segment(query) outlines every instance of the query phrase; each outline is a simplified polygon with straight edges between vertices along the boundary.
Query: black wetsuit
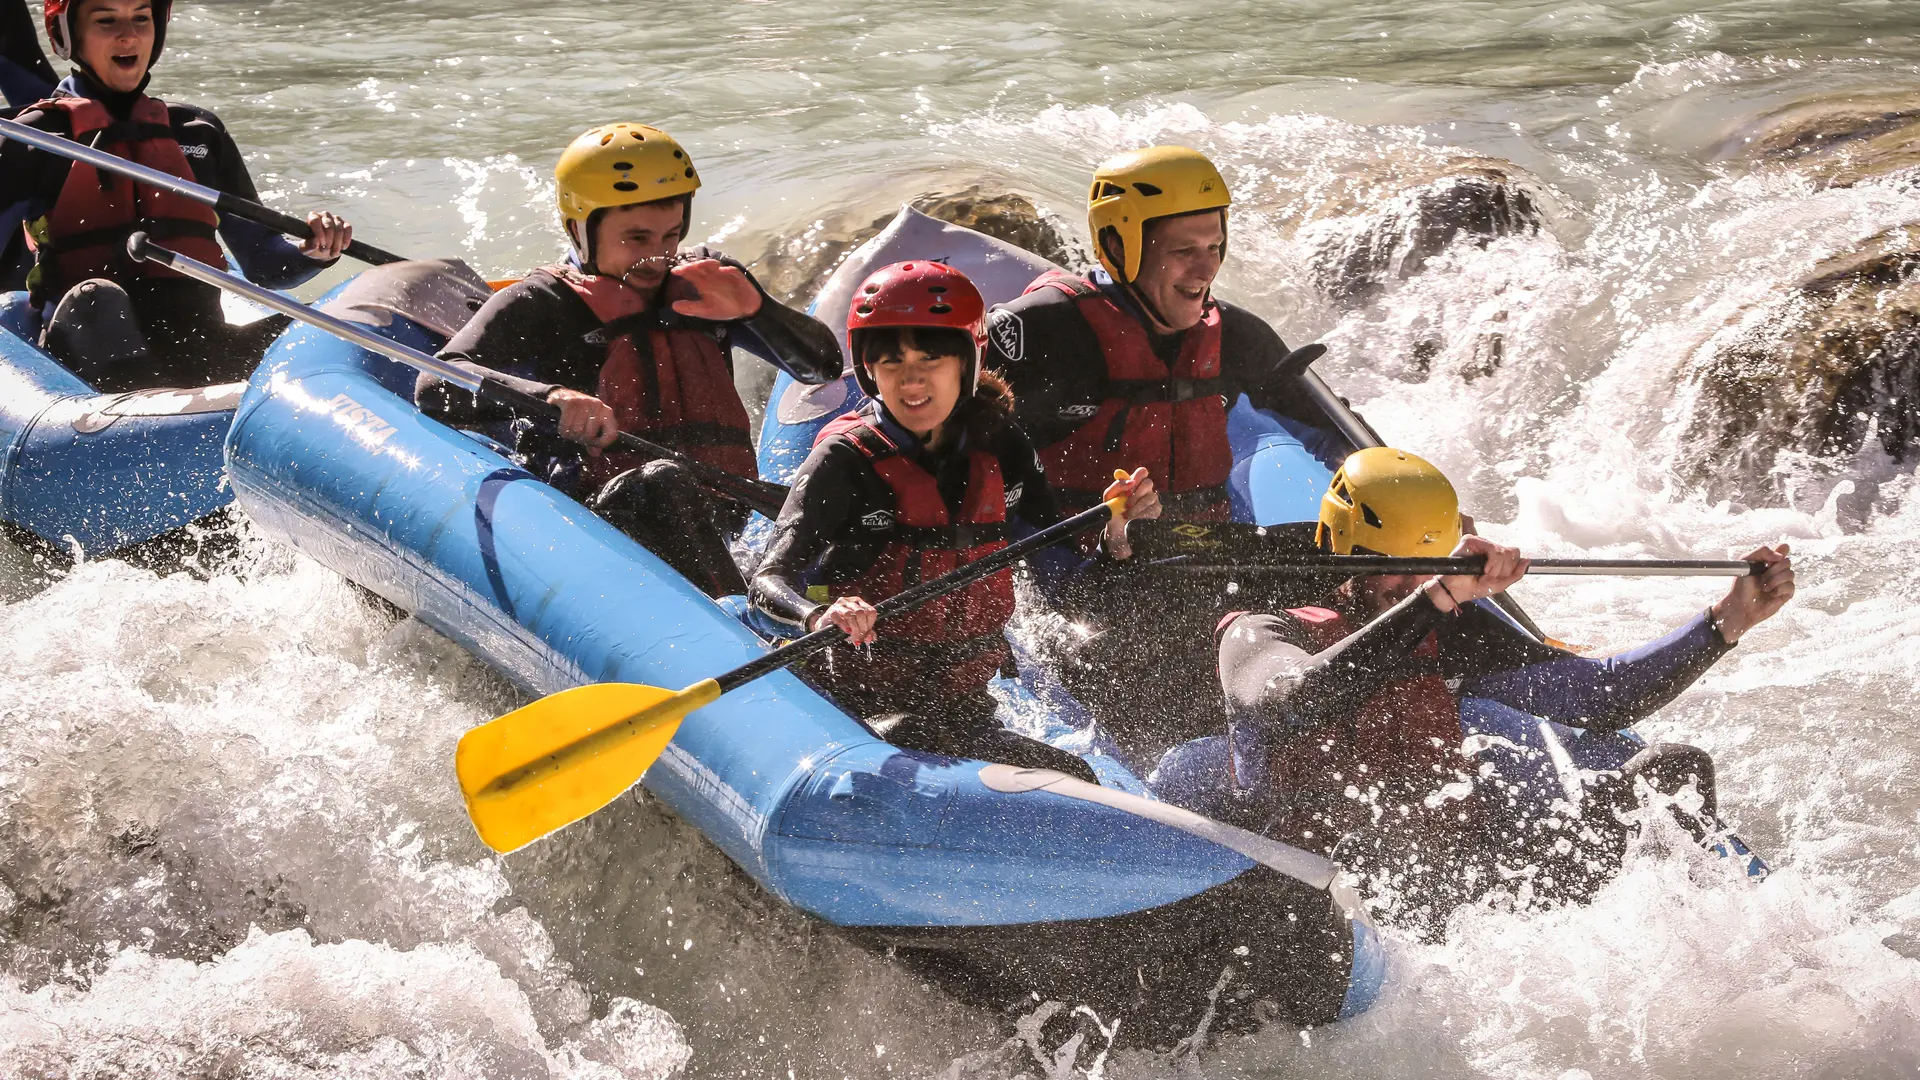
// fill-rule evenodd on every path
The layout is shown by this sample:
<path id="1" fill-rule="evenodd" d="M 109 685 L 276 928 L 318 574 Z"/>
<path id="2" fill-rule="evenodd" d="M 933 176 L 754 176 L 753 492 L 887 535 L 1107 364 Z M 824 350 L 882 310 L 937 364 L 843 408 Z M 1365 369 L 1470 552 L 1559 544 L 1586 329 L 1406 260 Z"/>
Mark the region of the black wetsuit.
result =
<path id="1" fill-rule="evenodd" d="M 1538 642 L 1480 603 L 1447 615 L 1418 593 L 1365 624 L 1330 647 L 1294 612 L 1240 615 L 1221 627 L 1218 670 L 1228 709 L 1229 764 L 1217 781 L 1230 787 L 1235 814 L 1254 827 L 1278 828 L 1296 842 L 1332 849 L 1355 867 L 1378 861 L 1425 862 L 1441 912 L 1489 887 L 1492 861 L 1510 867 L 1553 863 L 1538 892 L 1582 896 L 1612 872 L 1628 834 L 1618 812 L 1631 807 L 1636 778 L 1670 792 L 1693 782 L 1703 800 L 1702 819 L 1681 818 L 1700 835 L 1715 822 L 1713 765 L 1703 750 L 1678 744 L 1655 744 L 1588 786 L 1578 825 L 1563 830 L 1551 820 L 1509 812 L 1503 792 L 1475 777 L 1471 761 L 1460 755 L 1460 713 L 1452 703 L 1436 721 L 1447 731 L 1418 729 L 1422 718 L 1368 714 L 1381 690 L 1427 674 L 1440 678 L 1451 701 L 1471 697 L 1592 732 L 1618 732 L 1668 704 L 1731 648 L 1703 614 L 1660 639 L 1612 657 L 1590 658 Z M 1194 790 L 1192 775 L 1169 767 L 1164 798 L 1221 812 L 1220 791 Z M 1363 837 L 1305 833 L 1354 813 L 1353 803 L 1369 801 L 1377 831 Z M 1391 834 L 1396 821 L 1427 831 L 1424 861 L 1404 858 L 1423 843 Z M 1447 784 L 1459 784 L 1438 815 L 1423 817 L 1422 804 Z M 1485 876 L 1461 875 L 1461 865 L 1477 859 Z M 1576 840 L 1576 851 L 1553 853 L 1562 835 Z M 1405 865 L 1388 868 L 1407 884 Z"/>
<path id="2" fill-rule="evenodd" d="M 103 389 L 125 386 L 199 385 L 245 378 L 287 321 L 276 315 L 239 328 L 226 324 L 218 288 L 180 277 L 147 278 L 129 275 L 122 280 L 151 353 L 149 371 L 115 371 L 109 379 L 96 379 Z M 54 207 L 71 169 L 70 160 L 7 140 L 0 140 L 0 267 L 6 288 L 20 288 L 34 260 L 24 241 L 21 223 L 39 218 Z M 198 183 L 255 202 L 260 197 L 238 148 L 218 118 L 204 108 L 168 102 L 169 124 Z M 333 264 L 306 258 L 292 241 L 262 226 L 231 215 L 222 217 L 217 231 L 244 275 L 254 283 L 273 289 L 293 289 Z M 138 92 L 120 93 L 102 90 L 78 71 L 59 85 L 60 91 L 99 100 L 116 118 L 125 119 Z M 67 135 L 67 114 L 28 108 L 11 117 L 27 127 Z"/>
<path id="3" fill-rule="evenodd" d="M 724 537 L 739 532 L 749 511 L 696 490 L 682 468 L 661 460 L 612 478 L 596 492 L 582 489 L 582 448 L 533 425 L 428 375 L 420 376 L 415 397 L 422 411 L 455 426 L 485 430 L 513 446 L 528 470 L 595 509 L 712 595 L 744 593 L 745 584 L 726 549 Z M 601 321 L 574 290 L 545 270 L 535 270 L 517 283 L 495 294 L 440 352 L 443 359 L 496 376 L 515 389 L 542 399 L 559 387 L 595 394 L 608 351 Z M 651 312 L 660 327 L 693 329 L 716 334 L 724 352 L 738 346 L 780 367 L 802 383 L 817 384 L 839 376 L 842 361 L 834 334 L 814 318 L 781 305 L 763 292 L 761 308 L 751 318 L 723 324 L 687 317 L 657 303 Z M 692 249 L 688 257 L 713 257 L 738 268 L 740 263 L 703 249 Z"/>
<path id="4" fill-rule="evenodd" d="M 860 579 L 894 538 L 896 494 L 852 440 L 841 434 L 819 442 L 794 476 L 791 491 L 750 585 L 754 608 L 796 637 L 827 600 L 817 587 Z M 1036 743 L 1037 750 L 1001 738 L 995 702 L 984 690 L 957 696 L 940 685 L 936 664 L 921 647 L 902 650 L 890 644 L 882 622 L 877 644 L 863 649 L 831 648 L 806 667 L 806 673 L 858 716 L 871 719 L 909 714 L 925 731 L 884 730 L 891 742 L 1006 762 L 1056 768 L 1087 776 L 1086 765 L 1070 755 Z M 939 451 L 928 447 L 892 420 L 877 402 L 868 401 L 860 412 L 934 478 L 950 514 L 958 520 L 969 480 L 971 447 L 979 439 L 998 462 L 1005 491 L 1009 541 L 1062 521 L 1064 517 L 1030 442 L 1015 423 L 982 424 Z M 1057 545 L 1026 560 L 1038 586 L 1050 591 L 1071 580 L 1103 580 L 1116 572 L 1117 564 L 1103 553 L 1088 559 L 1070 545 Z M 984 737 L 999 740 L 999 752 L 969 752 L 963 743 Z M 1032 760 L 1011 759 L 1009 752 L 1039 754 Z"/>
<path id="5" fill-rule="evenodd" d="M 1130 763 L 1143 768 L 1171 745 L 1218 729 L 1220 706 L 1209 633 L 1226 607 L 1219 590 L 1195 589 L 1193 579 L 1156 578 L 1145 572 L 1133 575 L 1126 590 L 1077 589 L 1066 596 L 1066 613 L 1097 631 L 1070 654 L 1055 658 L 1063 679 L 1096 716 Z M 1055 288 L 1042 288 L 992 309 L 987 363 L 1003 375 L 1014 390 L 1019 421 L 1040 448 L 1055 444 L 1084 424 L 1110 392 L 1100 342 L 1070 296 Z M 1325 418 L 1277 369 L 1289 350 L 1275 330 L 1252 312 L 1218 300 L 1221 316 L 1220 373 L 1229 406 L 1245 393 L 1251 405 L 1284 420 L 1331 468 L 1350 451 Z M 1131 298 L 1097 270 L 1092 277 L 1109 299 L 1147 330 L 1155 355 L 1172 367 L 1187 333 L 1156 334 Z M 1138 663 L 1153 663 L 1157 678 L 1140 682 L 1117 675 Z M 1163 498 L 1165 519 L 1182 520 L 1182 502 Z"/>

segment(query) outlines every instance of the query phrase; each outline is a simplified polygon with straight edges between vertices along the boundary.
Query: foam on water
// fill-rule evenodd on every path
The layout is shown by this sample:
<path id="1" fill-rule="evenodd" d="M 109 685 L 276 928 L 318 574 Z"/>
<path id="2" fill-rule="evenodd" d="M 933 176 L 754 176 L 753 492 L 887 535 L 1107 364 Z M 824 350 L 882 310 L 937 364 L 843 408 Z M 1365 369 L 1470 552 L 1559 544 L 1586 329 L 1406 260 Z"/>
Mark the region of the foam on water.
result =
<path id="1" fill-rule="evenodd" d="M 509 689 L 445 641 L 372 612 L 341 580 L 307 562 L 268 553 L 238 576 L 163 578 L 115 563 L 84 563 L 47 591 L 0 608 L 0 846 L 0 1072 L 8 1075 L 565 1076 L 666 1075 L 683 1062 L 688 1048 L 671 1017 L 635 1001 L 603 1002 L 598 1020 L 540 924 L 507 901 L 509 886 L 467 827 L 447 766 L 458 733 L 513 701 Z"/>

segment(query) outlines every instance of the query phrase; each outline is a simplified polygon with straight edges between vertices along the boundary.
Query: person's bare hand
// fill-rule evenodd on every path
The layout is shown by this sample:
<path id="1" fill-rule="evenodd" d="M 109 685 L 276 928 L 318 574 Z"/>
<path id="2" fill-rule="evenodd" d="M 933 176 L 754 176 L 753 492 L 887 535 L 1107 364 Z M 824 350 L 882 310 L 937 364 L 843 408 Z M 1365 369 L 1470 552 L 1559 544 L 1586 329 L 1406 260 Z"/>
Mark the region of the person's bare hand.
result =
<path id="1" fill-rule="evenodd" d="M 562 438 L 585 445 L 591 456 L 599 456 L 602 450 L 618 438 L 620 431 L 612 408 L 595 396 L 564 388 L 557 388 L 549 393 L 546 401 L 560 407 L 559 433 Z"/>
<path id="2" fill-rule="evenodd" d="M 1530 564 L 1517 549 L 1496 544 L 1478 535 L 1466 535 L 1452 553 L 1456 556 L 1485 556 L 1485 567 L 1480 575 L 1448 575 L 1436 579 L 1447 598 L 1458 606 L 1505 591 L 1524 577 Z"/>
<path id="3" fill-rule="evenodd" d="M 679 314 L 719 322 L 749 318 L 759 311 L 763 299 L 759 290 L 743 271 L 713 259 L 699 259 L 674 267 L 671 273 L 694 291 L 695 298 L 674 301 L 671 308 Z"/>
<path id="4" fill-rule="evenodd" d="M 816 630 L 823 625 L 834 625 L 846 633 L 850 644 L 858 646 L 870 644 L 878 639 L 874 629 L 879 615 L 875 607 L 859 596 L 848 596 L 834 599 L 827 607 L 818 609 L 810 619 L 809 630 Z"/>
<path id="5" fill-rule="evenodd" d="M 1105 545 L 1107 552 L 1115 558 L 1123 560 L 1130 557 L 1131 550 L 1126 533 L 1127 523 L 1133 520 L 1153 520 L 1161 516 L 1162 508 L 1159 496 L 1146 470 L 1143 466 L 1124 478 L 1117 478 L 1103 491 L 1102 502 L 1124 495 L 1128 498 L 1125 511 L 1119 516 L 1110 519 L 1105 530 Z"/>
<path id="6" fill-rule="evenodd" d="M 354 227 L 343 219 L 328 211 L 313 211 L 308 215 L 307 222 L 314 234 L 303 243 L 299 250 L 304 255 L 317 261 L 331 261 L 339 257 L 351 242 Z"/>
<path id="7" fill-rule="evenodd" d="M 1764 573 L 1738 578 L 1725 598 L 1714 605 L 1712 611 L 1723 638 L 1728 644 L 1734 644 L 1752 627 L 1776 614 L 1795 594 L 1795 578 L 1788 545 L 1783 543 L 1774 547 L 1763 546 L 1743 557 L 1748 561 L 1768 563 Z"/>

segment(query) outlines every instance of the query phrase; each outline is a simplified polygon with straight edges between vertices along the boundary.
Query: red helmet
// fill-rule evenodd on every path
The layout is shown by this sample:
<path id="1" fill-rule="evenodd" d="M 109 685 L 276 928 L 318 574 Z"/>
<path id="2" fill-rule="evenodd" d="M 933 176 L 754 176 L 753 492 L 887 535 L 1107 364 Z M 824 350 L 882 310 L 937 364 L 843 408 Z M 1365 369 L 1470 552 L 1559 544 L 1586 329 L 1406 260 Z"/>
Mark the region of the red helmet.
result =
<path id="1" fill-rule="evenodd" d="M 81 0 L 44 0 L 44 24 L 47 35 L 57 56 L 62 59 L 72 59 L 73 47 L 70 13 Z M 148 66 L 158 60 L 163 48 L 173 0 L 151 0 L 151 11 L 154 22 L 154 43 Z"/>
<path id="2" fill-rule="evenodd" d="M 939 262 L 917 260 L 892 264 L 871 274 L 855 293 L 848 313 L 847 330 L 856 381 L 868 396 L 877 396 L 871 377 L 861 359 L 862 331 L 886 328 L 941 328 L 963 330 L 973 339 L 973 352 L 963 378 L 962 401 L 971 395 L 976 384 L 985 340 L 986 302 L 965 273 Z"/>

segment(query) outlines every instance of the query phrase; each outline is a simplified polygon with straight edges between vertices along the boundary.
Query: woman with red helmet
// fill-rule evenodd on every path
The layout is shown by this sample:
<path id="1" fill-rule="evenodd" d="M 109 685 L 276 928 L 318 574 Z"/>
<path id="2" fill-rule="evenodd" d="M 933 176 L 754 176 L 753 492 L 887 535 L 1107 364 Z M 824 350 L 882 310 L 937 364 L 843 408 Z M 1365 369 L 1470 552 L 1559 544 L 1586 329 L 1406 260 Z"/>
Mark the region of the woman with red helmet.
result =
<path id="1" fill-rule="evenodd" d="M 125 253 L 126 236 L 138 229 L 199 260 L 224 267 L 223 239 L 249 279 L 272 288 L 289 288 L 308 280 L 336 260 L 351 238 L 351 226 L 328 211 L 308 215 L 315 236 L 299 247 L 277 233 L 237 217 L 220 217 L 199 202 L 137 184 L 17 143 L 0 142 L 0 222 L 10 238 L 22 233 L 12 222 L 24 222 L 27 252 L 6 251 L 0 278 L 26 266 L 24 282 L 45 323 L 42 345 L 101 389 L 163 384 L 193 385 L 244 377 L 284 323 L 266 319 L 245 330 L 227 327 L 216 290 L 151 263 L 135 264 Z M 259 198 L 241 154 L 217 117 L 203 109 L 157 100 L 144 93 L 164 44 L 173 0 L 45 0 L 45 30 L 56 55 L 73 63 L 73 73 L 13 119 L 248 200 Z M 21 67 L 20 47 L 9 30 L 9 63 Z"/>
<path id="2" fill-rule="evenodd" d="M 997 722 L 987 683 L 1012 663 L 1004 629 L 1015 607 L 1012 572 L 1007 570 L 877 627 L 874 603 L 1000 549 L 1010 540 L 1064 518 L 1028 438 L 1011 419 L 1012 397 L 999 377 L 981 371 L 985 303 L 967 276 L 938 262 L 892 264 L 872 274 L 855 293 L 847 320 L 853 375 L 870 400 L 826 426 L 799 472 L 751 586 L 754 607 L 797 634 L 830 624 L 847 631 L 850 646 L 825 653 L 806 670 L 856 715 L 871 718 L 888 740 L 911 748 L 1089 773 L 1079 758 L 1006 730 Z M 1030 562 L 1043 588 L 1107 577 L 1129 556 L 1125 522 L 1159 515 L 1159 498 L 1143 469 L 1106 491 L 1131 496 L 1125 517 L 1108 523 L 1096 559 L 1057 549 Z"/>

